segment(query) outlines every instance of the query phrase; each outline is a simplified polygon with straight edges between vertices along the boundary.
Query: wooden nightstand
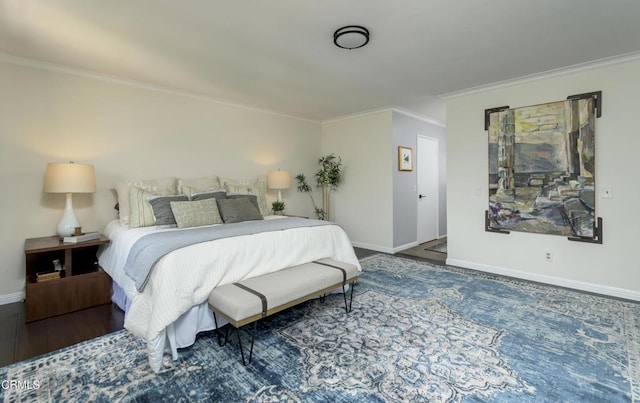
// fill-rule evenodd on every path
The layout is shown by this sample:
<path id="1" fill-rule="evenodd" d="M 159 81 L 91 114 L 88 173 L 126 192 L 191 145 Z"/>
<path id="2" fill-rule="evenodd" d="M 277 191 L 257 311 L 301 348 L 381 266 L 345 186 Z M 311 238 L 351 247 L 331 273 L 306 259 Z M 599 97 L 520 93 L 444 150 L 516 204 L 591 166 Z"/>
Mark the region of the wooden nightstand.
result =
<path id="1" fill-rule="evenodd" d="M 26 274 L 25 321 L 29 322 L 94 306 L 109 303 L 111 290 L 111 279 L 98 265 L 96 256 L 99 246 L 111 243 L 108 238 L 102 235 L 99 239 L 75 244 L 61 243 L 59 236 L 25 239 Z M 65 277 L 46 281 L 37 282 L 36 273 L 52 271 L 54 267 L 53 263 L 56 259 L 60 261 L 64 269 Z"/>

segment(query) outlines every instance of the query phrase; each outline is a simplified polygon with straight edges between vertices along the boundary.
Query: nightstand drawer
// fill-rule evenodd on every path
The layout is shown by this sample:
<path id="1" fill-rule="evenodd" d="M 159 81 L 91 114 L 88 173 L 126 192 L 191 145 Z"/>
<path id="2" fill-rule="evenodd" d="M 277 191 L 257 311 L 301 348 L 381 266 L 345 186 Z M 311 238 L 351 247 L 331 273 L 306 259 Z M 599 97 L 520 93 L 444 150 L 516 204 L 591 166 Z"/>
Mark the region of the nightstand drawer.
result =
<path id="1" fill-rule="evenodd" d="M 66 313 L 110 302 L 111 278 L 104 272 L 100 270 L 95 272 L 84 274 L 80 276 L 72 276 L 43 282 L 26 284 L 25 319 L 28 322 Z"/>
<path id="2" fill-rule="evenodd" d="M 109 244 L 110 240 L 102 234 L 99 239 L 75 243 L 61 243 L 59 236 L 25 239 L 25 256 L 26 262 L 25 273 L 26 281 L 25 312 L 25 321 L 28 322 L 66 313 L 110 302 L 111 284 L 111 279 L 97 264 L 97 253 L 100 247 Z M 58 262 L 65 272 L 52 272 Z M 56 278 L 65 273 L 64 277 Z"/>

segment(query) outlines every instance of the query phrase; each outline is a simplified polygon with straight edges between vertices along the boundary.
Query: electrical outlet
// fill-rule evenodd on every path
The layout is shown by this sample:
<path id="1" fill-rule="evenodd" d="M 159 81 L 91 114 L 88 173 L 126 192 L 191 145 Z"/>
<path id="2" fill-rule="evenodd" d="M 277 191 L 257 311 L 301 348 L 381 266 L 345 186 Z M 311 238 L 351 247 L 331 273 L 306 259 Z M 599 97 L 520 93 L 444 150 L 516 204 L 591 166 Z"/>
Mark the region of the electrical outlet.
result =
<path id="1" fill-rule="evenodd" d="M 551 251 L 547 251 L 546 253 L 545 251 L 545 261 L 548 262 L 552 262 L 553 260 L 553 253 Z"/>

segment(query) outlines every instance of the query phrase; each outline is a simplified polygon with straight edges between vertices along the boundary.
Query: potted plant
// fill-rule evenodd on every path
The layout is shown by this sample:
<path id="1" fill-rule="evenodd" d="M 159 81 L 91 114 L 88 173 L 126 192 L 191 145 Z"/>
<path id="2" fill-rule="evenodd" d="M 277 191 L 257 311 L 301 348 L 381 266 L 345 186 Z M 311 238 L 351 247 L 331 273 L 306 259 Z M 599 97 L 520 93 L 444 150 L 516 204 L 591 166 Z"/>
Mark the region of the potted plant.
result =
<path id="1" fill-rule="evenodd" d="M 318 160 L 320 167 L 314 176 L 317 188 L 321 188 L 323 193 L 322 208 L 318 208 L 311 193 L 311 186 L 307 183 L 306 178 L 303 174 L 298 174 L 296 178 L 298 182 L 298 191 L 308 193 L 314 207 L 314 211 L 319 220 L 330 220 L 329 199 L 330 192 L 336 189 L 342 181 L 342 163 L 340 157 L 331 154 L 323 157 Z"/>
<path id="2" fill-rule="evenodd" d="M 285 205 L 284 201 L 277 200 L 272 203 L 272 209 L 275 215 L 284 215 Z"/>

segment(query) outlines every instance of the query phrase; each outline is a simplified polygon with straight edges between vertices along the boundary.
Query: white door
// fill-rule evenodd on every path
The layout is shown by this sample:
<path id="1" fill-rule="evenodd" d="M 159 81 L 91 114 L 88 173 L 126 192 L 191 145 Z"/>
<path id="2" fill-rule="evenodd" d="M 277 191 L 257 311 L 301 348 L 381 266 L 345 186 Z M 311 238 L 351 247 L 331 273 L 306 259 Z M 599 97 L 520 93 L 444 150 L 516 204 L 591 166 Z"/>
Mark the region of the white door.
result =
<path id="1" fill-rule="evenodd" d="M 418 219 L 417 238 L 418 244 L 437 239 L 438 235 L 438 202 L 439 168 L 438 139 L 420 136 L 417 136 L 417 172 L 418 208 L 417 217 Z"/>

